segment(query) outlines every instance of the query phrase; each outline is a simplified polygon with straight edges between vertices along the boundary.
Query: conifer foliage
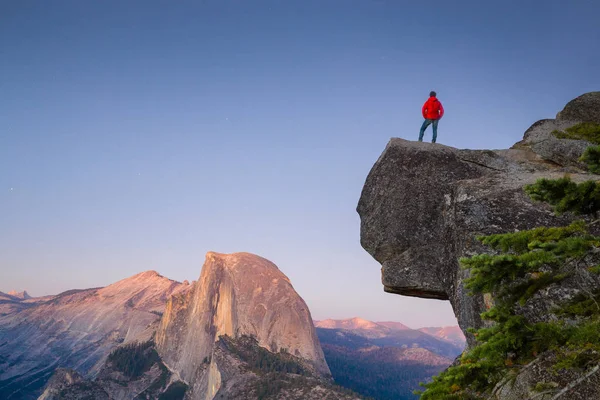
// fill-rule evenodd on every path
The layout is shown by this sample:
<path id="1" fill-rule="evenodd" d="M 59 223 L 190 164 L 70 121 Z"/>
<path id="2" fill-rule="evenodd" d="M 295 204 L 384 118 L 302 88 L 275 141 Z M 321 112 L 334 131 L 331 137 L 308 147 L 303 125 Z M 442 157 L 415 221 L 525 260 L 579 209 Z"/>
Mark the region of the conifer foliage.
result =
<path id="1" fill-rule="evenodd" d="M 600 146 L 589 146 L 580 158 L 580 162 L 581 161 L 587 164 L 589 171 L 595 174 L 600 174 Z"/>
<path id="2" fill-rule="evenodd" d="M 482 319 L 493 322 L 490 327 L 470 331 L 476 336 L 477 344 L 461 356 L 459 362 L 423 385 L 426 390 L 419 392 L 422 400 L 446 400 L 485 399 L 498 383 L 518 374 L 519 370 L 543 352 L 551 352 L 556 355 L 553 373 L 569 367 L 585 372 L 597 370 L 600 363 L 600 291 L 589 293 L 585 292 L 551 311 L 556 317 L 545 322 L 531 323 L 518 310 L 539 291 L 551 285 L 559 285 L 564 279 L 585 279 L 597 282 L 600 271 L 600 237 L 588 234 L 588 225 L 582 220 L 565 227 L 540 227 L 525 231 L 487 236 L 477 238 L 493 251 L 489 254 L 481 254 L 460 260 L 462 267 L 470 271 L 470 277 L 465 283 L 472 294 L 491 294 L 494 305 L 481 315 Z M 543 179 L 524 188 L 533 200 L 549 202 L 557 213 L 596 214 L 600 208 L 600 188 L 594 180 L 577 184 L 567 177 L 556 180 Z M 545 382 L 538 382 L 532 390 L 553 391 L 559 390 Z M 588 160 L 600 160 L 600 147 L 586 152 Z"/>
<path id="3" fill-rule="evenodd" d="M 570 211 L 576 214 L 592 214 L 596 215 L 600 208 L 600 185 L 594 181 L 586 181 L 578 184 L 574 182 L 567 176 L 559 179 L 540 179 L 535 184 L 525 185 L 525 191 L 534 200 L 546 202 L 553 206 L 555 211 L 559 214 Z"/>

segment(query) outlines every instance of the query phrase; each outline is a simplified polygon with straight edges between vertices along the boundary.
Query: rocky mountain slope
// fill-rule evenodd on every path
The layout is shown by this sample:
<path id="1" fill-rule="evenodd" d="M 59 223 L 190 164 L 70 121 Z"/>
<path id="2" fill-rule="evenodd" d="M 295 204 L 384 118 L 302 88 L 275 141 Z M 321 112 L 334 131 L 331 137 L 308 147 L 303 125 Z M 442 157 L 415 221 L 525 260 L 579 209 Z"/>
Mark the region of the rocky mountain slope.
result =
<path id="1" fill-rule="evenodd" d="M 600 123 L 600 91 L 583 95 L 568 103 L 556 118 L 536 122 L 525 132 L 524 139 L 507 150 L 461 150 L 437 144 L 412 142 L 400 139 L 392 139 L 371 170 L 365 183 L 357 209 L 361 219 L 361 244 L 382 266 L 382 281 L 385 291 L 397 294 L 450 301 L 462 329 L 483 327 L 480 316 L 492 299 L 482 296 L 469 296 L 463 285 L 469 273 L 459 267 L 459 258 L 491 251 L 476 240 L 476 236 L 525 230 L 540 226 L 564 226 L 580 217 L 569 214 L 556 215 L 547 204 L 534 202 L 525 194 L 523 187 L 541 178 L 561 178 L 567 172 L 574 182 L 600 178 L 587 172 L 579 157 L 591 143 L 587 141 L 561 138 L 555 133 L 585 122 Z M 566 280 L 555 290 L 544 291 L 546 298 L 537 298 L 534 307 L 525 307 L 524 316 L 531 321 L 544 321 L 552 316 L 551 310 L 564 295 L 571 296 L 598 289 L 592 279 L 582 287 Z M 498 392 L 498 399 L 531 399 L 528 389 L 543 379 L 553 380 L 535 365 L 544 363 L 541 356 L 515 380 L 519 383 Z M 579 380 L 576 375 L 557 383 L 559 388 L 574 384 L 557 399 L 600 398 L 598 378 L 592 376 Z M 474 336 L 466 335 L 470 345 L 474 344 Z"/>
<path id="2" fill-rule="evenodd" d="M 0 399 L 29 399 L 36 398 L 54 371 L 60 367 L 73 369 L 86 377 L 93 377 L 99 372 L 108 353 L 118 344 L 148 337 L 151 333 L 148 329 L 158 321 L 170 296 L 187 290 L 189 286 L 165 278 L 153 271 L 148 271 L 123 280 L 104 288 L 69 291 L 46 299 L 31 299 L 18 301 L 13 309 L 4 309 L 4 315 L 0 315 Z"/>

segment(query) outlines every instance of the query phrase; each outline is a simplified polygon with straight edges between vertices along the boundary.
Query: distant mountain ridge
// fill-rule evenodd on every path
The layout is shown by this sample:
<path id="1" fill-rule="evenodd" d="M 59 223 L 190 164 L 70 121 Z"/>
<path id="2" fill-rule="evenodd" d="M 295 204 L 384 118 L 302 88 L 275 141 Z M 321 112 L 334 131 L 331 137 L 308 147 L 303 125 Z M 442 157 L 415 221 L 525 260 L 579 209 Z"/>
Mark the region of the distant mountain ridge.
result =
<path id="1" fill-rule="evenodd" d="M 403 400 L 414 399 L 413 390 L 418 389 L 420 382 L 426 381 L 450 365 L 455 357 L 463 351 L 464 343 L 458 345 L 436 335 L 446 335 L 454 329 L 440 328 L 427 328 L 431 333 L 410 329 L 406 325 L 396 322 L 386 322 L 382 323 L 369 321 L 359 318 L 351 318 L 343 320 L 327 320 L 314 322 L 327 361 L 336 382 L 366 396 L 381 400 Z"/>
<path id="2" fill-rule="evenodd" d="M 445 340 L 458 346 L 464 347 L 466 344 L 466 338 L 459 326 L 447 326 L 445 327 L 433 327 L 419 328 L 418 330 L 443 340 Z"/>
<path id="3" fill-rule="evenodd" d="M 314 327 L 328 329 L 341 329 L 353 332 L 362 336 L 373 338 L 389 336 L 388 335 L 396 329 L 394 329 L 387 326 L 360 318 L 356 317 L 355 318 L 336 320 L 330 319 L 319 321 L 314 321 Z"/>
<path id="4" fill-rule="evenodd" d="M 376 324 L 384 326 L 389 328 L 393 330 L 405 330 L 412 329 L 407 326 L 399 322 L 385 321 L 381 322 L 376 322 Z"/>
<path id="5" fill-rule="evenodd" d="M 401 347 L 403 346 L 414 347 L 414 346 L 427 348 L 437 354 L 452 358 L 461 353 L 466 344 L 466 339 L 462 331 L 459 326 L 439 327 L 432 327 L 412 329 L 399 322 L 373 322 L 357 317 L 338 320 L 331 319 L 314 321 L 315 327 L 323 329 L 335 329 L 353 333 L 353 334 L 374 340 L 374 344 L 385 346 Z M 429 338 L 435 338 L 439 342 L 431 341 Z M 447 343 L 452 345 L 450 348 L 442 343 Z"/>

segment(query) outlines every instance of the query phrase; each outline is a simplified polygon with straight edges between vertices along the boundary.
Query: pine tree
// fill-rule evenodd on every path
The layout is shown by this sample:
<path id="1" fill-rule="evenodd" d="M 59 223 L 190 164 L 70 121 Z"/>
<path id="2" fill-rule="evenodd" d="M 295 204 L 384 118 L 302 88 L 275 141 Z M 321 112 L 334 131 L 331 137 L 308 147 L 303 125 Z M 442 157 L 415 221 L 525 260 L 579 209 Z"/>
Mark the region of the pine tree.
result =
<path id="1" fill-rule="evenodd" d="M 598 340 L 600 329 L 600 291 L 586 295 L 580 295 L 556 309 L 555 314 L 563 319 L 552 322 L 531 323 L 517 312 L 517 308 L 542 289 L 578 274 L 600 273 L 600 260 L 597 255 L 600 249 L 600 237 L 589 234 L 585 221 L 577 221 L 566 227 L 540 227 L 525 231 L 487 236 L 477 238 L 493 250 L 494 254 L 481 254 L 461 260 L 461 266 L 471 272 L 465 284 L 472 294 L 491 294 L 495 305 L 481 315 L 482 319 L 494 322 L 491 327 L 471 331 L 476 338 L 477 344 L 461 356 L 458 364 L 449 368 L 424 386 L 425 390 L 419 393 L 422 400 L 445 400 L 484 399 L 497 384 L 511 374 L 516 375 L 520 369 L 545 351 L 553 351 L 558 357 L 553 369 L 569 368 L 590 369 L 600 365 L 600 344 Z M 532 185 L 525 186 L 525 190 L 534 200 L 549 202 L 557 213 L 596 214 L 600 207 L 600 188 L 593 180 L 577 184 L 566 177 L 555 180 L 542 179 Z M 598 163 L 600 148 L 595 148 L 586 152 L 585 159 Z M 533 390 L 548 390 L 543 383 L 539 383 Z"/>

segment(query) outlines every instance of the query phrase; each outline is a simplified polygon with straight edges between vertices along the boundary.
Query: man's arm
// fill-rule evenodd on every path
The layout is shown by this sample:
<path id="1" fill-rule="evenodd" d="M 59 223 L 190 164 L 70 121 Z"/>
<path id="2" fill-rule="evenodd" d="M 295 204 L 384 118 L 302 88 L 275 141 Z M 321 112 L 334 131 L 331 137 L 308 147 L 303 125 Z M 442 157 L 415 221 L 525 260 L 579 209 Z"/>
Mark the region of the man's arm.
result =
<path id="1" fill-rule="evenodd" d="M 427 102 L 425 102 L 422 108 L 422 112 L 423 118 L 427 119 Z"/>
<path id="2" fill-rule="evenodd" d="M 440 120 L 443 116 L 444 114 L 444 109 L 440 101 L 439 106 L 440 104 L 439 112 Z"/>

